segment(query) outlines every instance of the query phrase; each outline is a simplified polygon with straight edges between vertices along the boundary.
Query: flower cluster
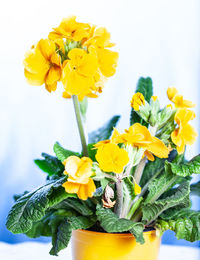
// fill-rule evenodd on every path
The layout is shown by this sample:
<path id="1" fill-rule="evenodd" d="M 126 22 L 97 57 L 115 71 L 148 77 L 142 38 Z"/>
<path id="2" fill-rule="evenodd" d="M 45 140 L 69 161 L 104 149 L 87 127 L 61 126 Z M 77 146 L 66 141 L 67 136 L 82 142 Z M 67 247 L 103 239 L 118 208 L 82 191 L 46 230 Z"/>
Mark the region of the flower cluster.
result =
<path id="1" fill-rule="evenodd" d="M 110 42 L 110 34 L 104 27 L 97 28 L 89 24 L 77 22 L 75 16 L 63 20 L 58 27 L 54 28 L 52 32 L 49 33 L 48 39 L 42 39 L 26 53 L 25 60 L 24 58 L 25 75 L 29 83 L 33 85 L 41 85 L 45 84 L 45 87 L 49 92 L 57 90 L 57 81 L 62 81 L 64 88 L 63 97 L 68 98 L 76 94 L 81 101 L 85 96 L 94 98 L 98 96 L 98 93 L 101 93 L 104 86 L 105 80 L 115 74 L 118 57 L 118 53 L 109 49 L 115 45 Z"/>

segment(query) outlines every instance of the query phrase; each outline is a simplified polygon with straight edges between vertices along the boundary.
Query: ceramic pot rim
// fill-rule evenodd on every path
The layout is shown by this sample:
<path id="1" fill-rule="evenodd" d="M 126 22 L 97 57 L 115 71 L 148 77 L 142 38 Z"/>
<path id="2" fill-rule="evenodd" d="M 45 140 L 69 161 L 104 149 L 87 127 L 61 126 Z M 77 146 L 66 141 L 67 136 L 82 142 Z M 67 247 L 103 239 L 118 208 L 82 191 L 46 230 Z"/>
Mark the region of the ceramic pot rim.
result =
<path id="1" fill-rule="evenodd" d="M 74 230 L 72 231 L 83 235 L 84 234 L 88 236 L 102 236 L 119 237 L 133 237 L 133 234 L 129 233 L 111 233 L 99 232 L 87 230 L 80 229 L 78 230 Z M 153 234 L 156 234 L 156 230 L 151 230 L 149 231 L 144 231 L 145 235 L 150 236 Z"/>

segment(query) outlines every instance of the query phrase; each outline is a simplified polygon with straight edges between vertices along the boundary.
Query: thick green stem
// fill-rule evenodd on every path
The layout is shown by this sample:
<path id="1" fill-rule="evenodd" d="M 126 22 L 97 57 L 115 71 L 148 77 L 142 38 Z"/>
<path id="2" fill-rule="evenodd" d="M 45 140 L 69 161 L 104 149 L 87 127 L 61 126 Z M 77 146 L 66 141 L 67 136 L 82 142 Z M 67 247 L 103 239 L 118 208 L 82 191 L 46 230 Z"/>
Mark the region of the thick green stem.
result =
<path id="1" fill-rule="evenodd" d="M 140 204 L 143 199 L 141 196 L 136 202 L 137 203 L 134 203 L 129 212 L 127 216 L 128 219 L 132 219 L 131 218 L 140 205 Z"/>
<path id="2" fill-rule="evenodd" d="M 80 107 L 78 99 L 79 98 L 75 95 L 72 96 L 72 97 L 75 111 L 77 123 L 79 131 L 82 147 L 83 154 L 84 156 L 88 156 L 88 151 L 87 147 L 86 138 L 85 136 L 83 124 L 81 116 Z"/>
<path id="3" fill-rule="evenodd" d="M 142 175 L 146 162 L 146 157 L 144 157 L 137 166 L 135 172 L 134 177 L 137 184 L 139 185 L 141 177 L 142 177 Z"/>
<path id="4" fill-rule="evenodd" d="M 123 184 L 121 179 L 118 179 L 117 183 L 116 184 L 117 198 L 115 208 L 114 210 L 116 214 L 117 214 L 120 219 L 122 215 L 123 201 Z"/>

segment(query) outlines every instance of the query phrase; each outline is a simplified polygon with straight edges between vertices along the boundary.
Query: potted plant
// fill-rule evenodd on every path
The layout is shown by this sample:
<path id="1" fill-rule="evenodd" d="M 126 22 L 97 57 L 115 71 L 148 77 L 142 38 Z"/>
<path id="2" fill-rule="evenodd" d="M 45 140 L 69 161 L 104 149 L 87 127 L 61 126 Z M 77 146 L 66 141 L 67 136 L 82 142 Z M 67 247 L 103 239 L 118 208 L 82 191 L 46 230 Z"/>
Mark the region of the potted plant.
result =
<path id="1" fill-rule="evenodd" d="M 172 103 L 161 108 L 157 97 L 153 95 L 152 79 L 148 78 L 140 78 L 137 85 L 136 91 L 131 100 L 131 109 L 130 124 L 122 134 L 115 128 L 121 116 L 114 116 L 105 125 L 89 134 L 88 142 L 82 122 L 86 119 L 87 98 L 95 98 L 102 92 L 104 81 L 115 73 L 118 57 L 118 53 L 109 49 L 115 45 L 110 42 L 110 35 L 105 28 L 97 28 L 89 24 L 77 22 L 74 16 L 62 21 L 60 25 L 49 34 L 48 39 L 42 39 L 26 54 L 24 62 L 26 79 L 33 85 L 44 85 L 49 92 L 56 90 L 58 81 L 62 81 L 64 88 L 63 98 L 72 98 L 82 145 L 82 151 L 76 152 L 65 149 L 58 142 L 54 146 L 55 157 L 43 152 L 42 158 L 34 161 L 40 169 L 47 173 L 47 179 L 45 184 L 34 190 L 15 197 L 15 203 L 10 212 L 7 219 L 7 228 L 15 234 L 23 233 L 32 238 L 43 236 L 52 236 L 52 247 L 50 254 L 57 255 L 60 250 L 66 248 L 72 235 L 73 259 L 78 260 L 103 259 L 142 259 L 157 260 L 161 234 L 169 229 L 175 232 L 177 238 L 193 242 L 200 239 L 200 213 L 192 210 L 190 198 L 191 193 L 199 195 L 200 182 L 190 185 L 192 174 L 200 174 L 200 159 L 199 155 L 188 161 L 184 157 L 185 146 L 193 144 L 196 138 L 197 134 L 189 122 L 196 116 L 191 109 L 194 105 L 191 101 L 185 100 L 175 88 L 168 88 L 167 93 L 169 99 Z"/>

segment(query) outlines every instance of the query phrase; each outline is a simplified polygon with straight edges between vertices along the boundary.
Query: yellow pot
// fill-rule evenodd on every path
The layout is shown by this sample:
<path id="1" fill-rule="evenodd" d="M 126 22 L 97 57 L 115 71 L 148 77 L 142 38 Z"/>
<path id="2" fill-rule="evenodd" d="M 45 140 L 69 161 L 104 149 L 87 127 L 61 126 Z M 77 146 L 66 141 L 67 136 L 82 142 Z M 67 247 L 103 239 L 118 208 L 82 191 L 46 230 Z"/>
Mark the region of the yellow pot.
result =
<path id="1" fill-rule="evenodd" d="M 132 234 L 125 234 L 103 233 L 84 230 L 77 230 L 73 231 L 72 238 L 72 248 L 73 260 L 135 260 L 157 260 L 158 258 L 160 243 L 160 238 L 156 236 L 156 231 L 152 231 L 144 232 L 145 244 L 142 245 L 138 244 Z"/>

